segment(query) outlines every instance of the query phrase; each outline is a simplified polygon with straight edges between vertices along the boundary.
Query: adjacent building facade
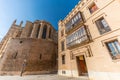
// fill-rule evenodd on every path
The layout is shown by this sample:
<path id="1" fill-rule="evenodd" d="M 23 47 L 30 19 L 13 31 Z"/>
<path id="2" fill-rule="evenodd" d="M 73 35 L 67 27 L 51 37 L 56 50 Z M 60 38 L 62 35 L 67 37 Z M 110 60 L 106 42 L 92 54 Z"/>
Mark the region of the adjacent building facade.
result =
<path id="1" fill-rule="evenodd" d="M 81 0 L 70 13 L 66 16 L 64 20 L 60 20 L 58 26 L 59 24 L 58 37 L 58 74 L 61 75 L 67 76 L 80 77 L 84 76 L 89 78 L 91 80 L 119 80 L 120 78 L 120 13 L 120 0 Z"/>
<path id="2" fill-rule="evenodd" d="M 8 32 L 1 42 L 0 51 L 0 74 L 14 74 L 12 75 L 19 74 L 35 74 L 48 73 L 52 73 L 56 71 L 57 71 L 57 60 L 56 62 L 57 54 L 57 32 L 52 26 L 49 22 L 38 20 L 37 20 L 34 22 L 27 21 L 25 27 L 22 27 L 22 24 L 23 22 L 20 23 L 20 25 L 16 25 L 16 19 L 11 26 Z"/>

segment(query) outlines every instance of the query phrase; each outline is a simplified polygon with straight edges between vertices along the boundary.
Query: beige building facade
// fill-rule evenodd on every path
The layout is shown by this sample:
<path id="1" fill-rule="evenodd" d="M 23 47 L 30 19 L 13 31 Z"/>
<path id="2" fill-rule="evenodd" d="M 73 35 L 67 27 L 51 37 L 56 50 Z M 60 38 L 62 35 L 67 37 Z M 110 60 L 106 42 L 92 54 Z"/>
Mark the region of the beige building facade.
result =
<path id="1" fill-rule="evenodd" d="M 77 77 L 85 77 L 90 79 L 91 80 L 119 80 L 120 78 L 120 0 L 81 0 L 75 7 L 64 19 L 65 20 L 60 20 L 58 26 L 59 24 L 58 37 L 58 73 L 59 75 Z"/>

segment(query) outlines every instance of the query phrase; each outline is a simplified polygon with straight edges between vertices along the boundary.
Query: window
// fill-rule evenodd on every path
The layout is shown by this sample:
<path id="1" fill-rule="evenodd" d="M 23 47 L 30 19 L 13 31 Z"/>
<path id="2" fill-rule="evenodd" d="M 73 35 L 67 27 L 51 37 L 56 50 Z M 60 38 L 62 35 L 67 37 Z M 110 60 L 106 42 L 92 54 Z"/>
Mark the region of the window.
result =
<path id="1" fill-rule="evenodd" d="M 42 57 L 42 54 L 40 54 L 39 58 L 41 61 Z"/>
<path id="2" fill-rule="evenodd" d="M 95 22 L 97 26 L 100 33 L 101 34 L 105 33 L 109 31 L 110 31 L 110 27 L 109 26 L 103 17 L 99 19 Z"/>
<path id="3" fill-rule="evenodd" d="M 98 8 L 94 2 L 89 8 L 90 13 L 91 13 L 95 12 Z"/>
<path id="4" fill-rule="evenodd" d="M 62 55 L 62 64 L 65 64 L 65 55 Z"/>
<path id="5" fill-rule="evenodd" d="M 64 41 L 62 41 L 61 44 L 61 49 L 63 52 L 65 48 L 64 47 Z"/>
<path id="6" fill-rule="evenodd" d="M 67 37 L 67 47 L 69 47 L 74 45 L 79 44 L 87 40 L 88 40 L 88 38 L 85 28 L 85 26 L 80 27 L 78 30 L 77 30 L 68 36 Z"/>
<path id="7" fill-rule="evenodd" d="M 64 35 L 64 30 L 62 30 L 61 33 L 61 37 L 65 36 Z"/>
<path id="8" fill-rule="evenodd" d="M 107 45 L 108 48 L 111 56 L 113 58 L 111 59 L 116 59 L 120 58 L 120 45 L 118 41 L 116 40 L 110 42 L 108 42 Z"/>
<path id="9" fill-rule="evenodd" d="M 46 38 L 47 26 L 45 25 L 43 29 L 42 38 L 45 39 Z"/>
<path id="10" fill-rule="evenodd" d="M 66 71 L 62 71 L 62 74 L 66 74 Z"/>
<path id="11" fill-rule="evenodd" d="M 66 31 L 69 31 L 70 30 L 77 25 L 82 21 L 84 21 L 82 19 L 81 12 L 78 12 L 72 19 L 65 24 L 66 28 Z"/>

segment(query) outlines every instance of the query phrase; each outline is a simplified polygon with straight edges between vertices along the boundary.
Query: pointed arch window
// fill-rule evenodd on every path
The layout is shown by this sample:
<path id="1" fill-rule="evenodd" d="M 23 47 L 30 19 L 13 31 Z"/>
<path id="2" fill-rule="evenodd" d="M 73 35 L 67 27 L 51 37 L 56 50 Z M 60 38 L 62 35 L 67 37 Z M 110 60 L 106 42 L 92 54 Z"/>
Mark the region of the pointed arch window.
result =
<path id="1" fill-rule="evenodd" d="M 45 39 L 46 38 L 47 26 L 46 24 L 43 29 L 42 38 Z"/>

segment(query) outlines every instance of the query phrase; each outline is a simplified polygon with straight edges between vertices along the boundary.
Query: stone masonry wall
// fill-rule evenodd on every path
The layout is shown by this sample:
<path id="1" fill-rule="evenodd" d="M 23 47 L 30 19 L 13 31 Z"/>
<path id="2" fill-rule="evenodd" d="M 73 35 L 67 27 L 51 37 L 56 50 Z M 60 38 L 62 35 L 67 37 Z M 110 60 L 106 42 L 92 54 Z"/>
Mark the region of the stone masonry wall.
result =
<path id="1" fill-rule="evenodd" d="M 57 46 L 54 42 L 46 40 L 40 39 L 34 39 L 14 38 L 16 39 L 11 39 L 11 41 L 10 41 L 4 54 L 4 56 L 1 60 L 0 68 L 1 70 L 1 75 L 3 71 L 4 72 L 8 71 L 6 72 L 12 71 L 17 72 L 15 71 L 21 72 L 21 71 L 23 67 L 24 60 L 26 60 L 27 61 L 25 67 L 24 66 L 25 70 L 25 71 L 30 73 L 36 71 L 50 71 L 54 70 L 54 72 L 57 68 L 55 67 L 57 66 L 56 62 Z"/>

